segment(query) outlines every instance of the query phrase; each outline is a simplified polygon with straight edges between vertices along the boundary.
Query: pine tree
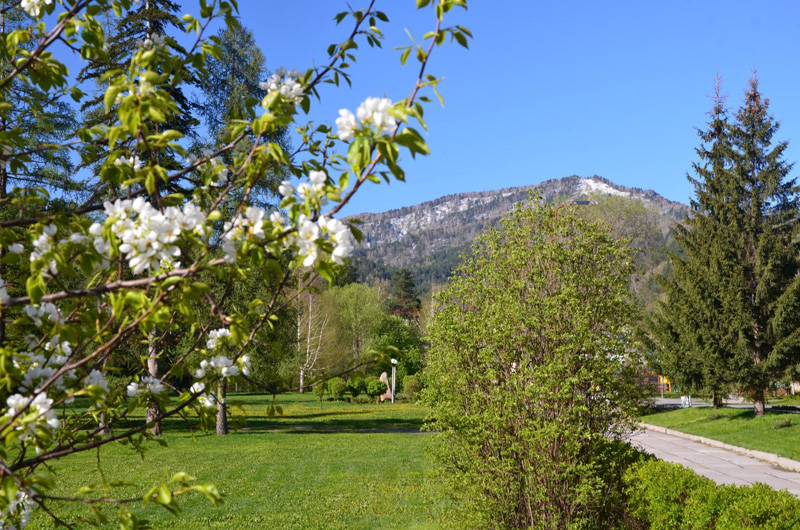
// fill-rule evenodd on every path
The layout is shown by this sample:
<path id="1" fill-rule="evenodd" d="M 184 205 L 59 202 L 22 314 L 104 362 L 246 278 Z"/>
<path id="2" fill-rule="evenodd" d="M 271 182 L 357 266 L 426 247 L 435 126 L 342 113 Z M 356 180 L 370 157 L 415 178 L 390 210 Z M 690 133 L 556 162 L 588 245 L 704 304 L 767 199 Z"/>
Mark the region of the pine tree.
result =
<path id="1" fill-rule="evenodd" d="M 415 281 L 409 269 L 403 268 L 394 274 L 392 281 L 392 294 L 388 301 L 388 312 L 393 315 L 406 319 L 412 319 L 417 317 L 421 306 L 421 302 L 418 296 Z"/>
<path id="2" fill-rule="evenodd" d="M 650 323 L 650 335 L 659 351 L 656 365 L 684 391 L 703 391 L 712 394 L 714 406 L 721 406 L 722 394 L 727 387 L 730 377 L 727 367 L 728 346 L 724 323 L 721 318 L 721 293 L 725 288 L 725 281 L 718 273 L 723 264 L 729 260 L 733 243 L 728 236 L 727 223 L 734 217 L 737 202 L 730 192 L 735 189 L 732 171 L 733 150 L 730 124 L 718 78 L 707 130 L 697 130 L 702 143 L 696 150 L 699 161 L 692 164 L 695 177 L 687 175 L 695 190 L 695 197 L 690 203 L 691 213 L 684 224 L 676 226 L 676 239 L 682 253 L 670 255 L 672 272 L 669 278 L 661 278 L 662 287 L 667 297 Z"/>
<path id="3" fill-rule="evenodd" d="M 788 367 L 797 362 L 800 343 L 800 241 L 793 236 L 798 205 L 796 180 L 788 177 L 793 166 L 782 159 L 788 142 L 771 143 L 780 124 L 769 114 L 769 100 L 762 98 L 755 75 L 745 95 L 745 101 L 731 124 L 727 119 L 723 101 L 718 92 L 708 131 L 700 133 L 704 144 L 697 151 L 701 163 L 693 165 L 697 178 L 690 178 L 696 193 L 690 218 L 678 231 L 677 241 L 684 255 L 673 257 L 674 275 L 664 283 L 668 298 L 651 329 L 653 338 L 661 350 L 661 361 L 668 374 L 685 384 L 718 392 L 729 383 L 747 392 L 753 398 L 756 415 L 763 415 L 767 388 L 772 382 L 781 378 Z"/>
<path id="4" fill-rule="evenodd" d="M 74 112 L 71 106 L 60 98 L 54 98 L 31 83 L 18 78 L 13 81 L 8 89 L 0 92 L 0 103 L 4 104 L 0 110 L 0 140 L 7 142 L 13 137 L 23 145 L 14 145 L 14 152 L 27 154 L 14 157 L 10 162 L 0 160 L 0 199 L 6 198 L 11 187 L 36 185 L 63 192 L 76 190 L 75 182 L 70 178 L 72 163 L 66 150 L 42 149 L 43 146 L 63 143 L 70 134 L 74 133 Z M 0 32 L 4 35 L 34 24 L 23 9 L 14 9 L 7 0 L 0 0 Z M 8 75 L 12 69 L 12 61 L 6 60 L 0 63 L 0 78 Z M 37 43 L 30 41 L 23 46 L 31 50 Z M 61 95 L 65 96 L 66 86 Z"/>
<path id="5" fill-rule="evenodd" d="M 99 85 L 94 97 L 82 103 L 81 110 L 84 114 L 83 125 L 87 127 L 103 124 L 111 124 L 114 120 L 115 112 L 113 108 L 107 113 L 104 108 L 103 97 L 105 90 L 103 76 L 110 71 L 129 68 L 131 58 L 136 51 L 147 43 L 163 39 L 172 29 L 184 33 L 184 26 L 180 19 L 181 7 L 178 3 L 171 0 L 142 0 L 139 6 L 134 6 L 119 19 L 108 13 L 107 43 L 107 58 L 98 58 L 89 63 L 78 75 L 78 80 L 82 82 L 93 80 Z M 191 139 L 196 138 L 197 134 L 196 128 L 200 123 L 196 117 L 197 111 L 196 105 L 187 97 L 181 85 L 174 87 L 166 87 L 178 108 L 178 112 L 168 116 L 161 128 L 179 131 L 185 137 Z M 83 153 L 83 165 L 91 166 L 106 156 L 105 147 L 99 146 L 94 149 Z M 187 51 L 174 39 L 164 39 L 164 45 L 169 47 L 176 55 L 186 55 Z M 180 165 L 167 159 L 161 162 L 168 169 L 177 169 Z M 186 79 L 185 84 L 192 85 L 197 83 L 195 79 Z"/>
<path id="6" fill-rule="evenodd" d="M 769 114 L 769 100 L 762 97 L 758 89 L 758 79 L 754 75 L 746 92 L 744 105 L 739 109 L 733 134 L 735 187 L 732 194 L 738 200 L 737 217 L 727 224 L 728 233 L 735 242 L 735 254 L 727 264 L 729 285 L 722 300 L 728 315 L 731 364 L 736 384 L 752 394 L 757 417 L 764 413 L 766 390 L 773 381 L 781 378 L 788 367 L 797 361 L 800 348 L 800 242 L 794 235 L 798 210 L 798 187 L 794 178 L 787 178 L 793 166 L 782 160 L 789 142 L 772 143 L 780 124 Z"/>
<path id="7" fill-rule="evenodd" d="M 207 75 L 198 83 L 202 96 L 193 102 L 206 126 L 208 138 L 197 147 L 214 149 L 230 140 L 225 137 L 230 125 L 239 120 L 253 120 L 255 115 L 249 114 L 247 101 L 252 99 L 261 100 L 267 93 L 260 85 L 268 76 L 265 57 L 255 40 L 253 32 L 238 20 L 218 31 L 216 39 L 221 54 L 219 58 L 209 57 L 206 64 Z M 266 178 L 261 179 L 252 191 L 253 197 L 262 204 L 267 204 L 277 193 L 277 188 L 282 180 L 290 178 L 289 172 L 273 172 Z M 264 140 L 281 145 L 284 149 L 288 149 L 290 144 L 287 130 L 283 128 L 270 134 Z M 251 136 L 238 144 L 235 150 L 224 157 L 229 163 L 238 154 L 248 153 L 256 137 Z"/>

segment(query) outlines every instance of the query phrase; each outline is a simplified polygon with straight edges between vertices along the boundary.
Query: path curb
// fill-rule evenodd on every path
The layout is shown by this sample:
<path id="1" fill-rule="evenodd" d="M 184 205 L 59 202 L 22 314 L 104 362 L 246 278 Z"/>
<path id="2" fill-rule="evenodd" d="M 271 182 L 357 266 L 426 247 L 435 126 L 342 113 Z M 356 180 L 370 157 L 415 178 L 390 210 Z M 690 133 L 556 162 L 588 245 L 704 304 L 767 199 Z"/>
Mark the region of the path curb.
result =
<path id="1" fill-rule="evenodd" d="M 640 427 L 649 430 L 697 442 L 709 446 L 726 450 L 747 456 L 776 465 L 781 468 L 792 471 L 800 472 L 800 461 L 790 459 L 773 454 L 761 451 L 748 449 L 732 445 L 719 441 L 678 431 L 663 427 L 643 423 L 639 423 Z"/>

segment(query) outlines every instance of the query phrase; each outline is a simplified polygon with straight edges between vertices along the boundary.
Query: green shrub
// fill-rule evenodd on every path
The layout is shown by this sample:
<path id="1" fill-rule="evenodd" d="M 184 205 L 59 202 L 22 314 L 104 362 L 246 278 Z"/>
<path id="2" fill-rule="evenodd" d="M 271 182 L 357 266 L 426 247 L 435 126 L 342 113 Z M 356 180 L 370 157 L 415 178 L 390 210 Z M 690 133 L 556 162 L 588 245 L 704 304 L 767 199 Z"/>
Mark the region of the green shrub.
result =
<path id="1" fill-rule="evenodd" d="M 624 505 L 619 477 L 608 476 L 606 469 L 619 454 L 609 440 L 627 434 L 632 427 L 641 388 L 638 360 L 630 345 L 632 307 L 629 302 L 628 282 L 632 261 L 629 248 L 602 227 L 580 218 L 574 208 L 558 209 L 534 199 L 518 207 L 496 228 L 487 229 L 437 298 L 437 308 L 430 326 L 430 358 L 425 370 L 424 400 L 431 406 L 431 419 L 425 426 L 437 432 L 431 452 L 441 474 L 447 478 L 444 487 L 454 506 L 444 516 L 453 518 L 452 526 L 487 528 L 615 528 L 619 523 L 610 519 Z"/>
<path id="2" fill-rule="evenodd" d="M 347 389 L 347 386 L 344 380 L 340 377 L 336 377 L 328 381 L 328 390 L 334 400 L 340 400 L 344 398 L 344 395 Z"/>
<path id="3" fill-rule="evenodd" d="M 785 491 L 777 491 L 764 484 L 740 487 L 729 485 L 718 485 L 709 479 L 699 476 L 691 470 L 680 465 L 657 460 L 648 460 L 634 465 L 626 472 L 624 478 L 627 488 L 629 513 L 645 527 L 654 530 L 731 530 L 758 529 L 779 530 L 800 528 L 800 500 Z"/>
<path id="4" fill-rule="evenodd" d="M 403 385 L 404 393 L 406 397 L 409 401 L 415 401 L 419 394 L 422 388 L 421 380 L 415 375 L 411 375 L 403 377 Z"/>
<path id="5" fill-rule="evenodd" d="M 364 380 L 360 378 L 351 378 L 347 383 L 347 390 L 349 390 L 353 398 L 357 398 L 361 394 L 366 392 L 366 384 Z"/>
<path id="6" fill-rule="evenodd" d="M 367 379 L 366 385 L 367 387 L 366 391 L 367 395 L 374 399 L 376 399 L 387 391 L 387 387 L 385 383 L 379 379 L 374 377 L 372 377 Z"/>
<path id="7" fill-rule="evenodd" d="M 324 382 L 320 382 L 313 386 L 312 391 L 319 399 L 320 403 L 321 402 L 323 397 L 326 392 L 326 385 Z"/>

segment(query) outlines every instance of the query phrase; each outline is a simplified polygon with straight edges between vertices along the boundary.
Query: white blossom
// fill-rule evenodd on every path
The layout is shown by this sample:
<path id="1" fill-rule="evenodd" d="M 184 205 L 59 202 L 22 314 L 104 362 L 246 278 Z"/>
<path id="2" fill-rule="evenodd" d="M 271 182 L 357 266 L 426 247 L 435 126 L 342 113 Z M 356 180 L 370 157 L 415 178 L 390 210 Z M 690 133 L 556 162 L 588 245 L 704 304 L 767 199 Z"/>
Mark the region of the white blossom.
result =
<path id="1" fill-rule="evenodd" d="M 4 512 L 0 513 L 0 528 L 11 530 L 23 530 L 28 524 L 30 520 L 30 515 L 34 505 L 34 501 L 32 501 L 24 491 L 18 490 L 14 498 L 9 504 L 8 508 Z"/>
<path id="2" fill-rule="evenodd" d="M 340 117 L 335 120 L 337 128 L 337 134 L 342 141 L 348 141 L 354 138 L 355 132 L 357 125 L 356 119 L 352 112 L 347 109 L 342 109 L 338 111 Z"/>
<path id="3" fill-rule="evenodd" d="M 287 180 L 283 180 L 279 186 L 278 191 L 282 196 L 287 197 L 295 193 L 295 187 Z"/>
<path id="4" fill-rule="evenodd" d="M 253 237 L 260 240 L 265 239 L 265 233 L 263 227 L 265 212 L 262 208 L 251 206 L 246 209 L 244 217 L 237 215 L 232 222 L 226 222 L 224 225 L 224 233 L 221 247 L 225 255 L 224 259 L 232 264 L 236 259 L 236 251 L 238 241 L 246 237 Z"/>
<path id="5" fill-rule="evenodd" d="M 60 323 L 61 319 L 61 316 L 56 306 L 51 303 L 41 303 L 38 307 L 33 305 L 26 305 L 23 310 L 24 312 L 36 327 L 41 327 L 45 321 L 41 320 L 45 317 L 52 323 Z"/>
<path id="6" fill-rule="evenodd" d="M 135 155 L 127 159 L 122 158 L 118 158 L 114 161 L 114 165 L 119 166 L 126 166 L 131 167 L 134 171 L 138 171 L 142 168 L 142 164 L 140 158 Z"/>
<path id="7" fill-rule="evenodd" d="M 260 88 L 269 94 L 278 91 L 282 97 L 290 101 L 295 104 L 301 104 L 304 94 L 303 86 L 297 80 L 300 74 L 298 70 L 294 69 L 289 73 L 285 68 L 281 67 L 275 71 L 274 75 L 270 76 L 266 81 L 259 84 Z"/>
<path id="8" fill-rule="evenodd" d="M 41 8 L 42 4 L 48 5 L 52 4 L 52 0 L 21 0 L 20 6 L 23 10 L 27 12 L 29 16 L 34 17 L 38 17 L 41 13 Z"/>
<path id="9" fill-rule="evenodd" d="M 93 369 L 84 380 L 84 384 L 86 387 L 91 386 L 97 386 L 103 388 L 107 392 L 109 388 L 108 383 L 103 374 L 99 370 Z"/>
<path id="10" fill-rule="evenodd" d="M 335 122 L 337 126 L 337 134 L 341 140 L 348 141 L 354 138 L 356 129 L 358 128 L 357 117 L 361 124 L 368 127 L 373 126 L 377 132 L 383 134 L 392 132 L 396 126 L 396 120 L 388 113 L 392 106 L 392 101 L 387 98 L 368 97 L 358 108 L 355 116 L 349 109 L 343 109 L 339 110 L 339 117 Z"/>
<path id="11" fill-rule="evenodd" d="M 141 382 L 131 382 L 127 387 L 127 393 L 129 397 L 136 397 L 148 394 L 155 396 L 164 392 L 165 388 L 163 384 L 157 377 L 146 376 L 141 378 Z"/>
<path id="12" fill-rule="evenodd" d="M 391 100 L 387 98 L 381 98 L 369 97 L 357 109 L 356 114 L 361 123 L 367 125 L 374 125 L 379 132 L 385 133 L 392 132 L 396 125 L 394 118 L 387 112 L 392 106 Z"/>
<path id="13" fill-rule="evenodd" d="M 215 349 L 219 341 L 225 337 L 230 337 L 230 331 L 224 327 L 220 329 L 209 331 L 209 338 L 207 341 L 206 345 L 209 350 Z"/>
<path id="14" fill-rule="evenodd" d="M 45 393 L 39 393 L 33 398 L 27 397 L 17 393 L 12 395 L 7 398 L 7 402 L 8 410 L 6 414 L 8 416 L 20 414 L 16 421 L 17 425 L 15 429 L 23 432 L 20 436 L 20 440 L 25 440 L 31 437 L 36 437 L 36 433 L 37 427 L 42 427 L 54 430 L 59 428 L 60 424 L 55 411 L 51 409 L 53 400 L 48 398 Z"/>
<path id="15" fill-rule="evenodd" d="M 325 185 L 327 181 L 327 174 L 323 171 L 310 171 L 309 178 L 312 183 L 314 187 L 318 189 Z"/>
<path id="16" fill-rule="evenodd" d="M 191 202 L 186 204 L 183 210 L 177 207 L 167 207 L 161 212 L 140 196 L 134 200 L 118 199 L 113 203 L 109 202 L 104 203 L 105 212 L 110 221 L 111 232 L 121 240 L 120 251 L 127 259 L 133 274 L 137 275 L 147 271 L 154 272 L 178 267 L 179 263 L 175 259 L 182 253 L 177 243 L 183 231 L 205 234 L 206 217 L 198 207 Z M 98 224 L 93 224 L 88 231 L 94 236 L 94 248 L 102 254 L 106 255 L 111 246 L 102 238 L 102 227 Z"/>
<path id="17" fill-rule="evenodd" d="M 24 250 L 23 244 L 15 243 L 11 244 L 8 248 L 9 251 L 15 254 L 19 254 L 23 252 Z"/>

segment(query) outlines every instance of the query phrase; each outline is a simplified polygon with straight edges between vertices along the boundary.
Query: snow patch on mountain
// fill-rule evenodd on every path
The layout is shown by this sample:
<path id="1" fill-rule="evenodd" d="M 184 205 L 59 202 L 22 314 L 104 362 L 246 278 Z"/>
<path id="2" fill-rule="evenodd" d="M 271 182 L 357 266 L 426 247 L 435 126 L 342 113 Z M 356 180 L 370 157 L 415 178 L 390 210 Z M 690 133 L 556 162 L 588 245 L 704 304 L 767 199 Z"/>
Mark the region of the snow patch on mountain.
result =
<path id="1" fill-rule="evenodd" d="M 578 189 L 579 193 L 585 194 L 598 193 L 615 195 L 627 197 L 631 195 L 630 193 L 621 191 L 604 182 L 595 179 L 590 177 L 591 178 L 585 178 L 580 180 Z"/>

